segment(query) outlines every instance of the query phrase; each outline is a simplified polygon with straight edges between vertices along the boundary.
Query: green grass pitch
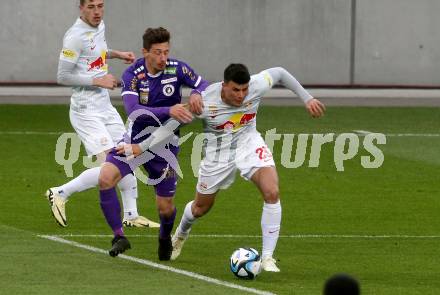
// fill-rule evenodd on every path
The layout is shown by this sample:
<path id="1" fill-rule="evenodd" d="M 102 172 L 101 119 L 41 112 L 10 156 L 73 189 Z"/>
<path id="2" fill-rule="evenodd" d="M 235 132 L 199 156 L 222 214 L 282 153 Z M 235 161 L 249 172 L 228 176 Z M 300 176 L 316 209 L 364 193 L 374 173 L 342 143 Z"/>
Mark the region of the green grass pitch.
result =
<path id="1" fill-rule="evenodd" d="M 274 153 L 278 169 L 283 212 L 281 235 L 275 255 L 282 273 L 262 273 L 256 280 L 246 281 L 235 278 L 229 270 L 228 260 L 235 247 L 251 246 L 261 250 L 260 223 L 262 200 L 256 188 L 239 177 L 229 190 L 221 192 L 212 211 L 197 222 L 178 260 L 161 264 L 249 288 L 280 294 L 321 294 L 323 281 L 336 272 L 350 273 L 361 281 L 362 294 L 440 294 L 440 195 L 439 191 L 440 145 L 440 110 L 436 108 L 377 108 L 331 107 L 322 119 L 312 120 L 302 107 L 260 107 L 256 125 L 261 133 L 276 127 L 278 133 L 339 133 L 361 130 L 389 134 L 386 145 L 378 145 L 384 155 L 384 163 L 379 169 L 364 169 L 361 164 L 361 157 L 370 154 L 361 146 L 357 155 L 344 163 L 345 171 L 337 172 L 333 161 L 334 143 L 325 144 L 322 149 L 319 168 L 308 168 L 308 155 L 302 167 L 289 170 L 280 164 L 281 141 L 275 142 Z M 1 242 L 0 251 L 0 294 L 208 294 L 242 294 L 246 292 L 133 262 L 44 239 L 37 235 L 72 235 L 67 240 L 103 249 L 109 249 L 111 237 L 101 237 L 111 234 L 100 211 L 98 192 L 94 189 L 74 195 L 67 204 L 68 228 L 60 228 L 53 220 L 46 200 L 42 195 L 47 188 L 64 183 L 67 179 L 61 166 L 55 162 L 54 153 L 58 133 L 72 132 L 68 117 L 68 106 L 38 106 L 0 105 L 1 188 L 0 223 Z M 180 162 L 184 175 L 178 186 L 176 200 L 179 221 L 185 204 L 194 197 L 195 180 L 189 162 L 194 136 L 181 147 Z M 126 229 L 133 247 L 126 255 L 157 263 L 157 230 Z M 138 205 L 141 214 L 157 220 L 153 190 L 140 183 Z M 184 128 L 182 133 L 201 132 L 201 123 L 197 122 Z M 79 161 L 74 167 L 74 176 L 84 169 Z"/>

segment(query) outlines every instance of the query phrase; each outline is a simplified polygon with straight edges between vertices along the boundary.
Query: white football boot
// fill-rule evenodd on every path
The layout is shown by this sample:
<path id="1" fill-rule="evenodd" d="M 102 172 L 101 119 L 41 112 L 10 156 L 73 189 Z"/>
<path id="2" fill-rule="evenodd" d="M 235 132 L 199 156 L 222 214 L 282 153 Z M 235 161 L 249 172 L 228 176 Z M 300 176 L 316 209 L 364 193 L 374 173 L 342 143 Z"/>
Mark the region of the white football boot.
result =
<path id="1" fill-rule="evenodd" d="M 276 265 L 276 260 L 270 256 L 264 256 L 262 259 L 262 268 L 264 271 L 273 272 L 280 272 L 280 270 Z"/>
<path id="2" fill-rule="evenodd" d="M 176 231 L 172 237 L 172 244 L 173 248 L 171 258 L 171 260 L 173 260 L 177 259 L 180 254 L 184 244 L 187 239 L 189 235 L 189 232 L 185 235 L 178 233 L 177 230 Z"/>
<path id="3" fill-rule="evenodd" d="M 131 227 L 150 228 L 159 228 L 160 226 L 160 224 L 150 220 L 145 217 L 141 216 L 138 216 L 137 218 L 131 219 L 124 218 L 123 221 L 123 225 L 126 227 Z"/>
<path id="4" fill-rule="evenodd" d="M 56 188 L 50 188 L 46 191 L 45 195 L 47 198 L 49 202 L 51 208 L 52 214 L 56 221 L 60 226 L 65 227 L 67 226 L 67 220 L 65 210 L 65 205 L 66 201 L 59 195 Z"/>

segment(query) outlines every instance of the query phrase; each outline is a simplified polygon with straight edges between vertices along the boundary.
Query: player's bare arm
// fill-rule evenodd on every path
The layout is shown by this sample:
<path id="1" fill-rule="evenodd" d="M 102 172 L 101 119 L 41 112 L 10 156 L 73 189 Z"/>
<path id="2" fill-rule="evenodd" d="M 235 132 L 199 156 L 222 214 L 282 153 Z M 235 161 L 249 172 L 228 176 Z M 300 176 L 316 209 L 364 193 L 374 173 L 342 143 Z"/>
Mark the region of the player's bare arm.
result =
<path id="1" fill-rule="evenodd" d="M 134 53 L 130 51 L 123 51 L 113 50 L 109 50 L 107 53 L 107 58 L 109 59 L 113 59 L 115 58 L 123 60 L 125 64 L 131 64 L 135 61 L 135 57 L 136 58 Z"/>

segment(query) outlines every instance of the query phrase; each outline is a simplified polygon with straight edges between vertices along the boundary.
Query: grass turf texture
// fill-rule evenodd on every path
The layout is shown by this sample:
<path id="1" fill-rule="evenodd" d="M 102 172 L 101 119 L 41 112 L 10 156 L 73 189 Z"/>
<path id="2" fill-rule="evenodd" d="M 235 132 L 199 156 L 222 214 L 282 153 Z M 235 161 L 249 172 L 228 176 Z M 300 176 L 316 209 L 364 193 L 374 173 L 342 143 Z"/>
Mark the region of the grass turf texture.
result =
<path id="1" fill-rule="evenodd" d="M 301 168 L 289 169 L 280 166 L 281 141 L 276 141 L 274 153 L 278 169 L 283 210 L 281 235 L 336 235 L 332 237 L 281 237 L 275 254 L 282 272 L 278 274 L 262 273 L 254 282 L 236 279 L 228 269 L 228 259 L 234 249 L 243 246 L 251 246 L 261 250 L 261 237 L 229 238 L 190 237 L 177 261 L 164 264 L 244 286 L 281 294 L 320 294 L 324 280 L 336 272 L 349 272 L 360 280 L 363 294 L 438 294 L 440 290 L 439 242 L 440 206 L 438 182 L 440 137 L 387 137 L 387 144 L 379 146 L 385 157 L 384 165 L 377 169 L 364 169 L 360 163 L 360 156 L 370 154 L 361 148 L 356 157 L 344 163 L 345 172 L 337 172 L 333 160 L 333 143 L 323 145 L 319 168 L 307 168 L 308 157 Z M 47 202 L 42 195 L 47 188 L 67 181 L 63 168 L 54 161 L 54 153 L 58 134 L 24 134 L 20 132 L 71 132 L 67 106 L 26 106 L 0 105 L 0 147 L 3 152 L 0 179 L 2 184 L 1 197 L 0 231 L 2 238 L 0 271 L 3 275 L 0 285 L 0 294 L 55 294 L 61 292 L 68 294 L 107 294 L 111 292 L 154 294 L 237 294 L 243 292 L 130 262 L 39 238 L 36 234 L 111 234 L 100 211 L 97 189 L 74 195 L 67 205 L 68 228 L 59 228 L 51 217 Z M 278 133 L 338 133 L 362 130 L 386 133 L 440 133 L 439 108 L 329 108 L 325 117 L 318 120 L 310 119 L 303 108 L 260 107 L 257 126 L 261 133 L 276 127 Z M 237 176 L 237 182 L 228 190 L 220 193 L 213 210 L 194 225 L 192 234 L 260 235 L 261 199 L 256 187 Z M 185 204 L 194 196 L 195 179 L 189 161 L 193 137 L 181 147 L 180 162 L 184 175 L 178 186 L 176 200 L 179 221 Z M 127 229 L 133 249 L 126 254 L 157 262 L 157 230 Z M 157 220 L 152 189 L 140 183 L 138 205 L 141 214 Z M 72 237 L 66 239 L 108 250 L 111 237 Z M 201 132 L 201 123 L 195 123 L 184 128 L 182 133 Z M 339 235 L 394 235 L 387 238 L 343 237 Z M 79 161 L 74 167 L 74 176 L 84 169 Z M 413 238 L 402 235 L 438 237 Z"/>

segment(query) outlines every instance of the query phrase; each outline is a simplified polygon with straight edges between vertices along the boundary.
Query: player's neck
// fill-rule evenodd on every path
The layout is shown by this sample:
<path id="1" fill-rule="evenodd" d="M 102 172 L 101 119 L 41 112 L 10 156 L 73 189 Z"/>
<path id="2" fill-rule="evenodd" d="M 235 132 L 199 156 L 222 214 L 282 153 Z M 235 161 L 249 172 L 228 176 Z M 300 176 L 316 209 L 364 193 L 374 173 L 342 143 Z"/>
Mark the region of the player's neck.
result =
<path id="1" fill-rule="evenodd" d="M 224 96 L 224 92 L 222 88 L 221 91 L 221 99 L 225 104 L 226 102 Z"/>
<path id="2" fill-rule="evenodd" d="M 100 25 L 99 24 L 96 26 L 93 25 L 86 20 L 87 19 L 82 16 L 80 16 L 80 19 L 85 23 L 91 27 L 96 28 Z"/>
<path id="3" fill-rule="evenodd" d="M 162 71 L 157 69 L 156 69 L 150 65 L 149 65 L 147 61 L 145 59 L 145 66 L 147 70 L 148 74 L 152 75 L 153 76 L 157 75 L 157 74 Z"/>

